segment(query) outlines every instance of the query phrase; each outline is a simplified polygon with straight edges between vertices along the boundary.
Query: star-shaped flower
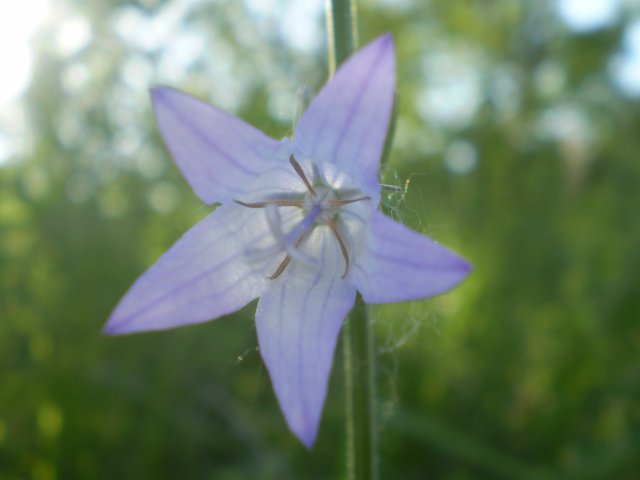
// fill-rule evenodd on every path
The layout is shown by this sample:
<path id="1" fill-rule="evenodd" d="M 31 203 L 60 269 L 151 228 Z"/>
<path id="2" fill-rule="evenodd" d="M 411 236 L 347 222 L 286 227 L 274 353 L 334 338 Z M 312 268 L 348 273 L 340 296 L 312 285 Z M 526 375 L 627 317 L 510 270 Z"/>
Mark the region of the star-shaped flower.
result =
<path id="1" fill-rule="evenodd" d="M 378 212 L 379 197 L 378 168 L 391 113 L 395 86 L 395 60 L 392 36 L 388 34 L 376 39 L 345 62 L 301 116 L 292 139 L 273 140 L 239 119 L 180 92 L 162 87 L 152 90 L 155 115 L 165 141 L 181 171 L 197 195 L 208 204 L 223 204 L 190 230 L 133 284 L 112 314 L 104 330 L 111 334 L 165 329 L 214 319 L 235 311 L 259 296 L 256 319 L 260 350 L 289 427 L 308 448 L 315 441 L 339 330 L 359 291 L 365 302 L 376 304 L 420 299 L 444 292 L 463 280 L 471 267 L 456 254 Z"/>

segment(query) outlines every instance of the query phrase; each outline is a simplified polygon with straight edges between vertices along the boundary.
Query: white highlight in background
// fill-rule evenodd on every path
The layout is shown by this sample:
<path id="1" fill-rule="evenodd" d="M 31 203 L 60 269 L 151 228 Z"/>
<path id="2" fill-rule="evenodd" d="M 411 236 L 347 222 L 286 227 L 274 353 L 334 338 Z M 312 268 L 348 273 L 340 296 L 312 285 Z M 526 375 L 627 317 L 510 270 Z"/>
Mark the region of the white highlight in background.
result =
<path id="1" fill-rule="evenodd" d="M 30 44 L 36 32 L 46 18 L 49 12 L 49 6 L 47 0 L 22 0 L 15 2 L 3 1 L 0 5 L 0 59 L 2 59 L 2 75 L 0 75 L 0 106 L 20 96 L 27 87 L 31 79 L 33 64 L 33 57 Z"/>
<path id="2" fill-rule="evenodd" d="M 562 20 L 568 27 L 577 32 L 589 32 L 613 25 L 617 20 L 621 11 L 621 4 L 619 0 L 557 0 L 556 7 L 559 15 Z"/>

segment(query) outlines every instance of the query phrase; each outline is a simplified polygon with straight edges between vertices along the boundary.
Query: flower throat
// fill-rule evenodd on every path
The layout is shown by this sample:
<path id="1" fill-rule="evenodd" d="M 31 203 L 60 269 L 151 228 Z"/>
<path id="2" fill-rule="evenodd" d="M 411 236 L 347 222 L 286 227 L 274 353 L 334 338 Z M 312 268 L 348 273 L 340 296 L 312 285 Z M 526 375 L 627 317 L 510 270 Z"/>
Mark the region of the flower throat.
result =
<path id="1" fill-rule="evenodd" d="M 297 259 L 305 263 L 313 263 L 313 259 L 308 259 L 299 249 L 312 233 L 315 227 L 325 225 L 329 228 L 339 247 L 345 264 L 342 278 L 346 277 L 350 266 L 350 255 L 339 225 L 336 220 L 341 207 L 358 202 L 371 200 L 370 196 L 362 195 L 362 191 L 355 189 L 334 189 L 326 180 L 315 164 L 311 163 L 313 183 L 308 177 L 299 163 L 292 154 L 289 161 L 295 172 L 305 186 L 306 192 L 294 197 L 289 194 L 283 194 L 267 200 L 252 202 L 244 202 L 240 200 L 234 199 L 237 204 L 249 208 L 265 209 L 268 224 L 272 234 L 282 245 L 287 253 L 276 269 L 268 278 L 273 280 L 281 276 L 293 259 Z M 282 230 L 279 214 L 277 210 L 280 207 L 294 207 L 302 210 L 303 218 L 289 233 L 285 234 Z"/>

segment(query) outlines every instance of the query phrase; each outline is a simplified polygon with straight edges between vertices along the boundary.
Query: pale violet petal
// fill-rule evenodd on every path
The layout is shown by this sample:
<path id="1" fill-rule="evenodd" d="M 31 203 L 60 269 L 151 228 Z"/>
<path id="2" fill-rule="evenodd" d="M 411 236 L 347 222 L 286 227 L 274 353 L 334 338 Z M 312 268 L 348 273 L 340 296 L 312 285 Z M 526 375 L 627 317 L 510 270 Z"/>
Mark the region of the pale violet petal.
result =
<path id="1" fill-rule="evenodd" d="M 232 204 L 219 208 L 191 229 L 175 244 L 145 273 L 135 282 L 115 309 L 105 327 L 105 333 L 119 334 L 150 330 L 160 330 L 214 319 L 237 310 L 262 293 L 266 283 L 264 275 L 255 273 L 250 265 L 244 261 L 244 241 L 240 241 L 246 234 L 246 225 L 255 223 L 258 212 Z"/>
<path id="2" fill-rule="evenodd" d="M 285 161 L 288 157 L 288 142 L 279 142 L 270 138 L 238 118 L 197 99 L 174 89 L 163 87 L 157 87 L 151 90 L 155 116 L 165 142 L 179 168 L 197 195 L 208 204 L 228 200 L 244 192 L 247 186 L 258 176 L 273 166 L 273 161 Z"/>
<path id="3" fill-rule="evenodd" d="M 379 212 L 375 212 L 370 221 L 369 232 L 365 248 L 358 257 L 353 273 L 353 281 L 367 303 L 386 303 L 420 299 L 433 296 L 449 290 L 461 282 L 471 270 L 470 264 L 458 255 L 425 236 L 415 232 Z"/>
<path id="4" fill-rule="evenodd" d="M 309 158 L 317 162 L 333 163 L 344 169 L 357 179 L 371 183 L 377 181 L 379 164 L 392 109 L 395 87 L 395 56 L 392 36 L 387 34 L 378 38 L 357 52 L 340 67 L 334 76 L 324 87 L 311 103 L 300 119 L 296 127 L 294 141 L 296 154 L 301 158 Z"/>
<path id="5" fill-rule="evenodd" d="M 273 282 L 267 291 L 260 299 L 256 314 L 256 323 L 260 349 L 282 410 L 290 429 L 308 449 L 315 440 L 324 403 L 336 344 L 341 326 L 355 299 L 355 287 L 337 277 L 329 278 L 318 273 L 314 275 L 297 275 L 293 274 Z"/>

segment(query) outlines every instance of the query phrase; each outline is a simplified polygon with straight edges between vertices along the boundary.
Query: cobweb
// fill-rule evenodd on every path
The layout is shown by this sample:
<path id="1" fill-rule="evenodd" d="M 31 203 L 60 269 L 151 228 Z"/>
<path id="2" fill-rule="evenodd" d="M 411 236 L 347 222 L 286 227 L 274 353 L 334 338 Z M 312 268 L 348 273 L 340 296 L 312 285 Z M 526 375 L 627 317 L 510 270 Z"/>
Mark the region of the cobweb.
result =
<path id="1" fill-rule="evenodd" d="M 378 396 L 380 419 L 380 429 L 392 417 L 400 400 L 398 392 L 398 380 L 401 368 L 399 349 L 416 337 L 423 326 L 429 328 L 431 334 L 442 336 L 441 318 L 438 314 L 437 300 L 408 302 L 399 305 L 374 307 L 372 318 L 376 337 L 376 344 Z M 395 220 L 424 234 L 428 234 L 432 228 L 425 220 L 425 213 L 428 209 L 419 183 L 413 183 L 413 179 L 426 174 L 414 172 L 403 182 L 396 171 L 385 166 L 381 176 L 390 188 L 383 187 L 381 198 L 381 210 Z M 406 199 L 411 188 L 412 195 L 418 194 L 420 209 L 411 208 Z"/>

